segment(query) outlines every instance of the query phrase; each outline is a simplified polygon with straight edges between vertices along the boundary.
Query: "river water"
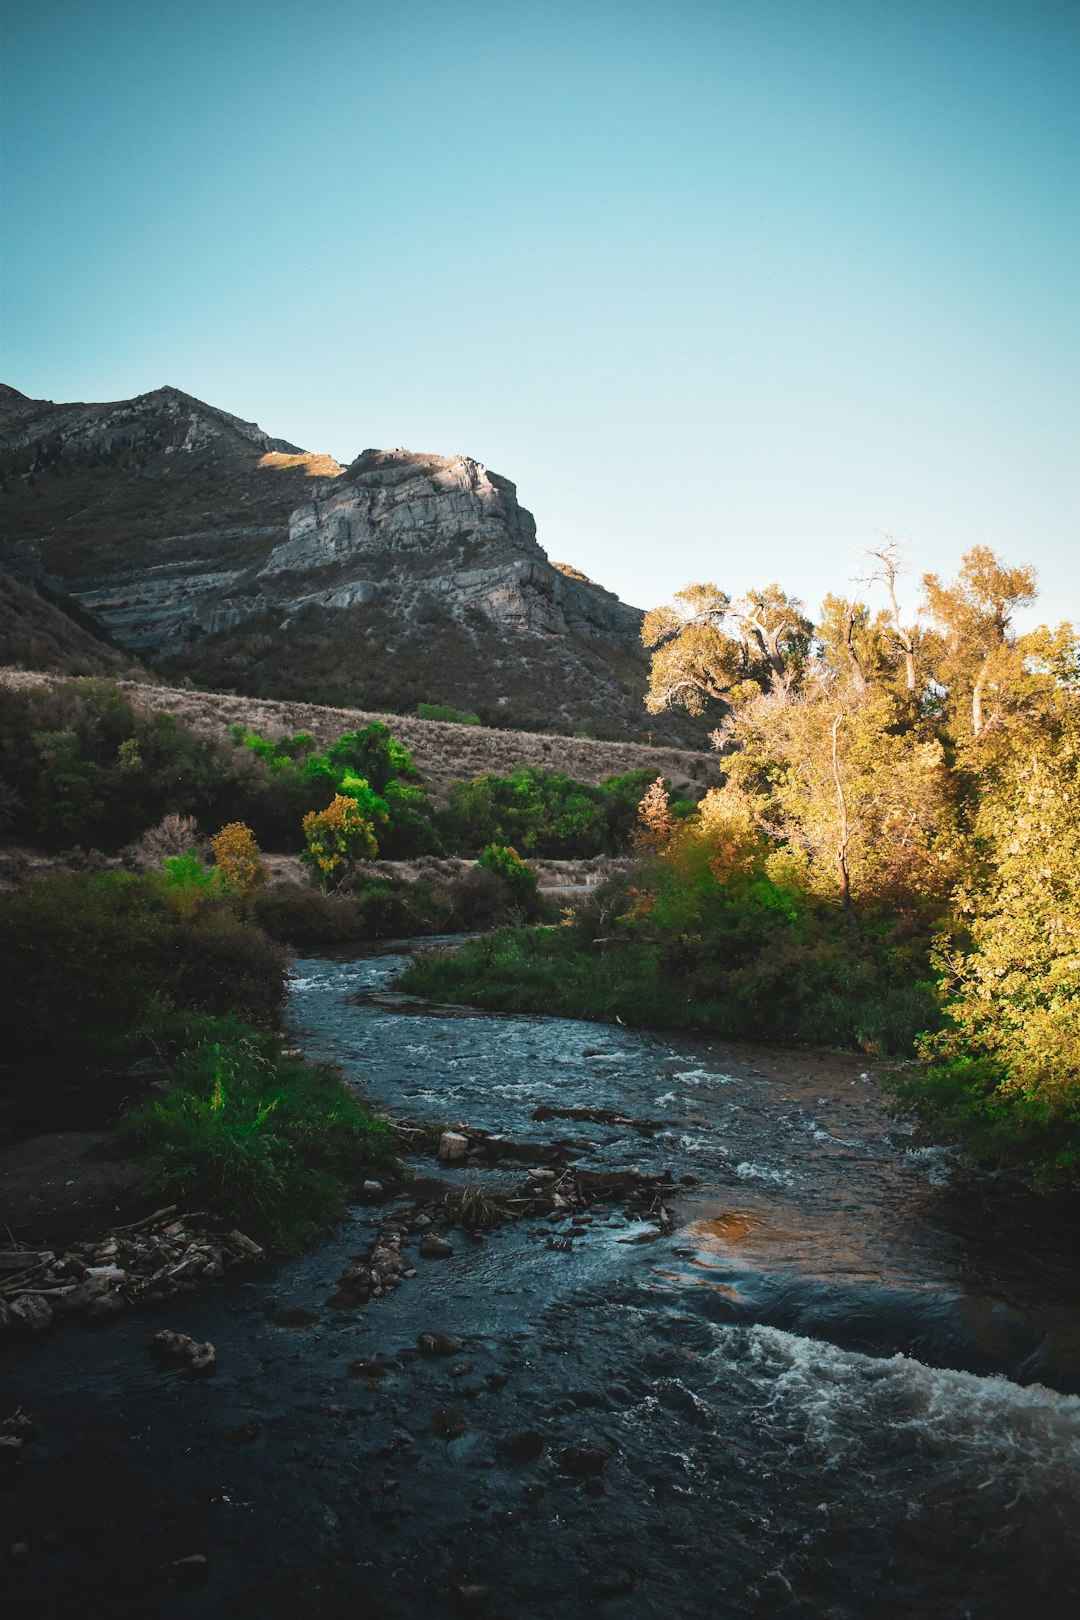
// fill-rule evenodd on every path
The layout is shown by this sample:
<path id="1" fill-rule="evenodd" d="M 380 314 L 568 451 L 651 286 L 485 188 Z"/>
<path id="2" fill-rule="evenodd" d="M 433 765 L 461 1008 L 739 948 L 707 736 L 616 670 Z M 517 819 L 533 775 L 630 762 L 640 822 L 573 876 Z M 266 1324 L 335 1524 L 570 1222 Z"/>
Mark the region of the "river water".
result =
<path id="1" fill-rule="evenodd" d="M 1080 1611 L 1080 1267 L 1061 1215 L 960 1180 L 946 1151 L 920 1148 L 882 1106 L 875 1075 L 859 1058 L 725 1045 L 564 1020 L 439 1009 L 391 991 L 406 958 L 394 950 L 353 959 L 299 959 L 293 966 L 290 1025 L 309 1056 L 336 1061 L 367 1098 L 394 1117 L 472 1126 L 587 1169 L 669 1173 L 670 1230 L 614 1202 L 585 1222 L 518 1221 L 477 1239 L 453 1231 L 454 1258 L 415 1262 L 419 1276 L 354 1316 L 326 1308 L 327 1290 L 385 1213 L 362 1208 L 314 1255 L 98 1331 L 68 1330 L 21 1352 L 6 1369 L 5 1390 L 37 1418 L 43 1436 L 0 1484 L 5 1543 L 30 1549 L 5 1565 L 27 1613 L 134 1616 L 309 1615 L 622 1617 L 827 1616 L 1073 1616 Z M 216 1343 L 221 1371 L 210 1381 L 163 1375 L 149 1364 L 144 1341 L 161 1324 Z M 604 1456 L 602 1483 L 583 1483 L 559 1465 L 566 1447 L 593 1448 Z M 187 1591 L 160 1573 L 188 1551 L 207 1557 L 206 1578 Z M 417 1357 L 417 1334 L 431 1329 L 462 1340 L 459 1358 Z M 507 1457 L 507 1436 L 529 1429 L 545 1448 L 528 1463 Z M 274 1321 L 275 1304 L 307 1305 L 320 1320 L 299 1331 Z M 522 1174 L 494 1167 L 465 1173 L 468 1184 L 498 1188 Z M 385 1377 L 349 1377 L 354 1357 L 378 1361 Z"/>

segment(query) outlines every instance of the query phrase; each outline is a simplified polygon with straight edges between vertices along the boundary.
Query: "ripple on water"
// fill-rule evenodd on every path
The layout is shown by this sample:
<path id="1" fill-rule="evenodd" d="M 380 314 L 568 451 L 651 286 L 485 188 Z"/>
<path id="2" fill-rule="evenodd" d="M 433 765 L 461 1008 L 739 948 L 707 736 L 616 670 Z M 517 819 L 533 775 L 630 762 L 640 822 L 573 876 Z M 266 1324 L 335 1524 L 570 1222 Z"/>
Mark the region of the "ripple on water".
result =
<path id="1" fill-rule="evenodd" d="M 793 1186 L 794 1178 L 791 1172 L 745 1160 L 735 1166 L 735 1174 L 742 1180 L 756 1180 L 779 1186 Z"/>

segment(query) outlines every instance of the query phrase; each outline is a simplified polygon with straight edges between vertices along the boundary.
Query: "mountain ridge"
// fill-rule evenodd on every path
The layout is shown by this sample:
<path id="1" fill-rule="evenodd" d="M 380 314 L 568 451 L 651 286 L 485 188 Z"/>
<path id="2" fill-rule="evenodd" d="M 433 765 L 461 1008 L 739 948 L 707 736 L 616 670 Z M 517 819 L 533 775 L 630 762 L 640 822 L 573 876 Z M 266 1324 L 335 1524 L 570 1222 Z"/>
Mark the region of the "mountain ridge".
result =
<path id="1" fill-rule="evenodd" d="M 53 404 L 5 387 L 0 394 L 0 560 L 22 583 L 78 604 L 119 646 L 170 676 L 251 694 L 403 711 L 427 700 L 474 710 L 490 723 L 602 735 L 687 737 L 687 727 L 669 717 L 647 717 L 641 704 L 647 664 L 640 643 L 641 613 L 569 566 L 550 563 L 512 481 L 468 456 L 367 448 L 347 466 L 273 437 L 259 426 L 168 385 L 123 402 Z"/>

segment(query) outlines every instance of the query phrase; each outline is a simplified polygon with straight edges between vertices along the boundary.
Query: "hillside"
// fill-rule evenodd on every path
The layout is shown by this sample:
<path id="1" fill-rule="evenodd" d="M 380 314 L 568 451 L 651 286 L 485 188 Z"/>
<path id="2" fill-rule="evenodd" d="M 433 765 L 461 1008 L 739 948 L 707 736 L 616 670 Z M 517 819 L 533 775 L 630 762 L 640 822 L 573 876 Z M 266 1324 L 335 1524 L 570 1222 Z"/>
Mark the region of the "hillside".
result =
<path id="1" fill-rule="evenodd" d="M 257 426 L 167 386 L 132 400 L 101 404 L 55 404 L 0 390 L 0 559 L 20 580 L 72 602 L 117 643 L 164 673 L 254 695 L 408 712 L 426 700 L 473 710 L 490 724 L 641 739 L 649 729 L 670 741 L 698 741 L 693 722 L 666 716 L 650 720 L 641 706 L 647 664 L 639 640 L 641 614 L 572 568 L 550 563 L 512 483 L 468 457 L 366 449 L 348 468 L 270 436 Z"/>
<path id="2" fill-rule="evenodd" d="M 455 780 L 471 778 L 486 772 L 504 775 L 521 766 L 536 765 L 592 784 L 643 767 L 667 777 L 678 792 L 718 779 L 718 756 L 665 746 L 516 731 L 425 720 L 401 715 L 165 687 L 142 680 L 118 682 L 148 706 L 176 714 L 197 727 L 220 731 L 237 722 L 270 737 L 309 731 L 322 746 L 375 720 L 385 723 L 408 748 L 424 780 L 438 792 Z M 16 687 L 57 678 L 21 670 L 0 669 L 0 682 Z"/>
<path id="3" fill-rule="evenodd" d="M 6 570 L 0 567 L 0 665 L 17 665 L 30 669 L 52 670 L 71 675 L 116 675 L 132 672 L 135 667 L 134 659 L 103 640 L 92 624 L 79 623 L 77 617 L 30 586 L 20 583 Z"/>

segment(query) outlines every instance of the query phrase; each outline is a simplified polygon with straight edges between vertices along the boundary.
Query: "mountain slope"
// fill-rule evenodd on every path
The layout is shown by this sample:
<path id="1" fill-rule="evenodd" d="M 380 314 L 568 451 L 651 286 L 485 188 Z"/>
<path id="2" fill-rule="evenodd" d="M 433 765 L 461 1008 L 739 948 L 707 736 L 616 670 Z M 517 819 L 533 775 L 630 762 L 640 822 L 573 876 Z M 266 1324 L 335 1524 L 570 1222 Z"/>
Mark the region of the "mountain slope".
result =
<path id="1" fill-rule="evenodd" d="M 575 571 L 550 564 L 512 483 L 468 458 L 368 449 L 345 470 L 171 387 L 129 401 L 63 405 L 31 400 L 11 389 L 0 391 L 0 534 L 5 564 L 21 577 L 74 600 L 119 643 L 172 674 L 257 695 L 402 710 L 427 700 L 472 709 L 496 724 L 613 736 L 686 736 L 687 727 L 669 717 L 650 721 L 641 705 L 646 666 L 639 639 L 641 614 Z"/>

